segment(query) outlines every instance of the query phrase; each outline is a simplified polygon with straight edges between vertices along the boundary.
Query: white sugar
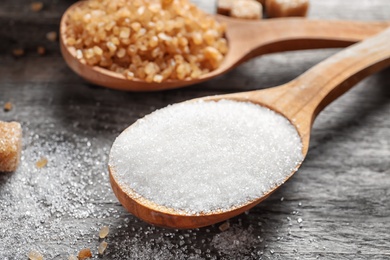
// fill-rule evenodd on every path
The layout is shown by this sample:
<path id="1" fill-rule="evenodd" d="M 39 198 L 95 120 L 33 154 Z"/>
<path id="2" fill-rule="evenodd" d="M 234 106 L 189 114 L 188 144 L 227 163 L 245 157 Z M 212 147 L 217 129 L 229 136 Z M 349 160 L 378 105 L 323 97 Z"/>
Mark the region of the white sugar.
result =
<path id="1" fill-rule="evenodd" d="M 114 170 L 114 177 L 124 189 L 130 190 L 158 204 L 178 210 L 182 210 L 189 214 L 222 210 L 241 205 L 262 196 L 273 187 L 282 183 L 298 165 L 302 160 L 301 141 L 296 129 L 282 116 L 266 108 L 250 103 L 223 100 L 218 102 L 189 102 L 177 104 L 158 110 L 142 119 L 124 131 L 115 141 L 111 150 L 109 164 Z"/>

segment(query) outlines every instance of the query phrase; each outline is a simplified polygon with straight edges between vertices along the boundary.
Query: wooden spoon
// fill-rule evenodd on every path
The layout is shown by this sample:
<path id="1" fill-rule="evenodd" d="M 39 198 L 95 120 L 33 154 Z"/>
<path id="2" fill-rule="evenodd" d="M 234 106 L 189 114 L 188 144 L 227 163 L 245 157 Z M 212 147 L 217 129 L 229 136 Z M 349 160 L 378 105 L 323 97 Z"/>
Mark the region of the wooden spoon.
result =
<path id="1" fill-rule="evenodd" d="M 177 88 L 198 83 L 213 78 L 226 72 L 237 66 L 245 61 L 257 56 L 265 54 L 285 51 L 309 49 L 326 48 L 345 47 L 362 40 L 383 30 L 390 25 L 389 22 L 332 21 L 310 20 L 302 18 L 294 18 L 272 19 L 257 21 L 250 21 L 230 18 L 223 16 L 217 15 L 216 18 L 227 25 L 226 35 L 229 45 L 229 50 L 224 60 L 219 68 L 196 79 L 184 80 L 168 80 L 161 83 L 149 83 L 143 80 L 135 79 L 130 80 L 126 78 L 121 74 L 100 67 L 94 66 L 94 67 L 81 63 L 76 57 L 75 51 L 68 47 L 65 43 L 67 22 L 70 12 L 74 9 L 81 6 L 84 2 L 78 2 L 71 6 L 63 15 L 60 26 L 60 43 L 63 56 L 70 68 L 82 77 L 88 81 L 101 86 L 122 90 L 133 91 L 152 91 Z"/>
<path id="2" fill-rule="evenodd" d="M 267 107 L 279 113 L 288 119 L 296 128 L 302 140 L 302 147 L 303 158 L 307 154 L 312 123 L 321 110 L 334 100 L 340 96 L 365 77 L 378 71 L 390 65 L 390 28 L 380 34 L 354 45 L 338 53 L 319 64 L 289 83 L 269 89 L 231 94 L 206 97 L 201 98 L 206 101 L 217 101 L 223 99 L 250 102 Z M 115 170 L 109 166 L 111 184 L 114 192 L 123 206 L 133 214 L 147 222 L 160 226 L 176 228 L 193 228 L 205 226 L 225 220 L 237 215 L 251 208 L 266 198 L 279 187 L 270 190 L 263 196 L 240 207 L 221 212 L 196 215 L 184 215 L 173 209 L 162 206 L 144 198 L 127 192 L 117 183 Z M 292 172 L 285 181 L 295 173 Z"/>

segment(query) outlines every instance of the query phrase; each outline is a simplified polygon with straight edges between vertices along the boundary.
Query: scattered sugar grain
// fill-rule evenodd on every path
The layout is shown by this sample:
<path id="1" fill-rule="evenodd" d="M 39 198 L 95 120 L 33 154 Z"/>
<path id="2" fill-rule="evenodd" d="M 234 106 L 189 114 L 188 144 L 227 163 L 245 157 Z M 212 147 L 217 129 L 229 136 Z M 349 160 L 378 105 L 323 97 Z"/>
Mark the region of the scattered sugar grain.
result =
<path id="1" fill-rule="evenodd" d="M 32 3 L 31 3 L 30 7 L 33 12 L 37 12 L 41 11 L 43 7 L 43 3 L 41 2 L 34 2 Z"/>
<path id="2" fill-rule="evenodd" d="M 173 105 L 157 111 L 139 120 L 135 124 L 124 131 L 115 141 L 111 149 L 109 163 L 113 176 L 119 185 L 128 193 L 139 195 L 158 204 L 189 214 L 196 214 L 228 209 L 242 205 L 262 196 L 272 188 L 283 183 L 286 178 L 296 169 L 302 158 L 300 137 L 287 119 L 268 109 L 251 103 L 223 100 L 218 102 L 187 102 Z"/>
<path id="3" fill-rule="evenodd" d="M 28 258 L 31 260 L 42 260 L 44 259 L 43 255 L 40 252 L 33 250 L 28 253 Z"/>
<path id="4" fill-rule="evenodd" d="M 103 241 L 99 244 L 98 249 L 98 253 L 101 255 L 103 255 L 108 245 L 109 244 L 105 241 Z"/>
<path id="5" fill-rule="evenodd" d="M 0 172 L 12 172 L 16 170 L 19 164 L 21 158 L 22 142 L 22 130 L 21 125 L 17 122 L 6 122 L 0 121 Z"/>
<path id="6" fill-rule="evenodd" d="M 268 17 L 272 18 L 283 17 L 304 16 L 306 17 L 309 6 L 309 0 L 267 0 L 266 3 L 266 10 Z"/>
<path id="7" fill-rule="evenodd" d="M 225 222 L 219 226 L 219 230 L 222 232 L 223 232 L 229 229 L 230 227 L 230 223 L 231 222 L 227 221 Z"/>
<path id="8" fill-rule="evenodd" d="M 68 258 L 68 260 L 78 260 L 78 257 L 74 255 L 70 255 Z"/>
<path id="9" fill-rule="evenodd" d="M 3 108 L 5 112 L 11 111 L 13 107 L 12 103 L 11 102 L 7 102 L 5 103 Z"/>
<path id="10" fill-rule="evenodd" d="M 103 239 L 104 238 L 108 235 L 109 231 L 109 227 L 107 226 L 103 226 L 99 231 L 99 238 Z"/>
<path id="11" fill-rule="evenodd" d="M 35 164 L 38 169 L 44 168 L 47 164 L 48 163 L 48 159 L 46 157 L 42 157 L 35 163 L 37 164 Z"/>
<path id="12" fill-rule="evenodd" d="M 20 48 L 16 48 L 12 50 L 12 54 L 16 57 L 20 57 L 24 55 L 25 53 L 24 49 Z"/>
<path id="13" fill-rule="evenodd" d="M 90 249 L 91 248 L 83 248 L 85 249 L 81 249 L 78 254 L 78 259 L 81 260 L 87 259 L 92 257 L 92 253 Z"/>
<path id="14" fill-rule="evenodd" d="M 55 42 L 57 39 L 57 32 L 53 31 L 49 32 L 46 34 L 47 41 L 48 40 L 52 42 Z"/>
<path id="15" fill-rule="evenodd" d="M 46 53 L 46 49 L 42 46 L 38 46 L 37 49 L 37 53 L 42 56 Z"/>
<path id="16" fill-rule="evenodd" d="M 217 13 L 220 14 L 229 16 L 231 11 L 232 5 L 235 0 L 218 0 L 217 3 Z"/>

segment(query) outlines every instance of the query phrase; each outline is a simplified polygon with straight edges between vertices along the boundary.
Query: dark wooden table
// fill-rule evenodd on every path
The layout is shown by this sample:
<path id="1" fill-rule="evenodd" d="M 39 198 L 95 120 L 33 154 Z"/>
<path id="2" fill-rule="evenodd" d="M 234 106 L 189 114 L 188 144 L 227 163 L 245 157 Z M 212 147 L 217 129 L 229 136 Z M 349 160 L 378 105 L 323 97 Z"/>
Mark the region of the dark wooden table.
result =
<path id="1" fill-rule="evenodd" d="M 108 247 L 104 259 L 321 259 L 390 259 L 390 69 L 385 70 L 368 78 L 327 108 L 315 122 L 309 154 L 298 173 L 267 200 L 250 211 L 230 221 L 231 228 L 222 233 L 216 225 L 195 230 L 170 230 L 152 227 L 127 213 L 117 201 L 110 188 L 106 164 L 110 147 L 115 137 L 138 118 L 166 105 L 195 97 L 271 87 L 289 81 L 338 50 L 301 51 L 263 56 L 247 63 L 227 74 L 211 81 L 187 88 L 154 93 L 126 93 L 92 86 L 73 73 L 64 63 L 59 50 L 58 42 L 49 42 L 45 36 L 47 32 L 57 31 L 61 15 L 73 0 L 41 0 L 46 4 L 40 13 L 31 13 L 28 0 L 2 0 L 0 4 L 0 107 L 10 100 L 15 107 L 9 112 L 0 111 L 0 120 L 21 122 L 24 132 L 22 164 L 15 173 L 0 174 L 0 259 L 27 259 L 26 254 L 33 249 L 40 251 L 47 259 L 67 259 L 70 254 L 76 254 L 81 248 L 90 247 L 97 259 L 98 231 L 102 225 L 109 225 L 111 229 L 107 239 Z M 386 0 L 357 1 L 351 0 L 313 0 L 309 17 L 325 19 L 390 20 L 390 2 Z M 197 1 L 204 10 L 213 11 L 214 1 Z M 25 55 L 18 58 L 11 56 L 12 48 L 25 48 Z M 49 159 L 46 167 L 38 170 L 35 164 L 42 157 Z M 44 46 L 48 52 L 43 56 L 36 54 L 36 46 Z"/>

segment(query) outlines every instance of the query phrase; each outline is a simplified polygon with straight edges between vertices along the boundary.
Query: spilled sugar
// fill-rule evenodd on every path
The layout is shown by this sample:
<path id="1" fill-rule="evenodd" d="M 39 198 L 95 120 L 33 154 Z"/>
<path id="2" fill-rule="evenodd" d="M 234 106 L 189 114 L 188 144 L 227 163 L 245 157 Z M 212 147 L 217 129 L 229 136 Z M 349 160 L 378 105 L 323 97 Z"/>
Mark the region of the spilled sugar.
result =
<path id="1" fill-rule="evenodd" d="M 104 238 L 108 235 L 109 231 L 109 227 L 107 226 L 103 226 L 99 231 L 99 238 L 103 239 Z"/>
<path id="2" fill-rule="evenodd" d="M 253 227 L 244 228 L 236 225 L 230 229 L 215 235 L 212 240 L 211 243 L 215 248 L 227 255 L 233 257 L 230 259 L 240 259 L 242 255 L 248 254 L 258 242 L 258 240 L 253 234 Z"/>
<path id="3" fill-rule="evenodd" d="M 278 250 L 277 245 L 283 246 L 283 240 L 274 245 L 269 241 L 277 241 L 273 236 L 281 235 L 291 240 L 297 245 L 304 244 L 309 233 L 297 223 L 296 218 L 301 217 L 307 221 L 297 209 L 288 213 L 290 217 L 281 221 L 271 213 L 271 221 L 267 221 L 269 213 L 244 215 L 243 225 L 237 225 L 237 219 L 230 220 L 230 228 L 221 233 L 219 225 L 193 230 L 168 230 L 148 225 L 130 214 L 118 203 L 110 187 L 106 166 L 108 150 L 116 134 L 126 123 L 127 119 L 121 111 L 114 115 L 101 110 L 99 103 L 82 109 L 72 104 L 62 108 L 71 113 L 72 125 L 65 125 L 69 113 L 53 113 L 53 109 L 42 109 L 38 107 L 22 106 L 16 103 L 20 111 L 15 119 L 13 114 L 0 110 L 0 116 L 9 121 L 16 119 L 22 123 L 24 131 L 22 161 L 15 173 L 0 173 L 0 260 L 27 259 L 26 255 L 33 250 L 39 252 L 46 259 L 72 259 L 83 248 L 91 248 L 94 258 L 98 260 L 99 231 L 102 226 L 110 226 L 110 232 L 106 239 L 108 244 L 103 259 L 259 259 L 259 256 L 270 257 L 268 246 Z M 50 161 L 44 168 L 37 169 L 35 163 L 44 156 Z M 36 111 L 35 117 L 42 120 L 31 120 L 31 111 Z M 113 118 L 114 124 L 105 122 L 108 117 Z M 99 114 L 99 119 L 91 118 L 90 114 Z M 250 225 L 261 220 L 262 225 Z M 314 250 L 317 243 L 310 243 Z M 300 256 L 297 250 L 292 253 Z M 270 212 L 267 207 L 263 210 Z"/>
<path id="4" fill-rule="evenodd" d="M 285 180 L 303 159 L 300 138 L 295 129 L 284 117 L 266 108 L 250 103 L 223 100 L 218 102 L 197 102 L 176 104 L 157 111 L 138 121 L 119 136 L 115 141 L 111 150 L 109 164 L 113 171 L 113 175 L 121 187 L 129 192 L 134 191 L 144 197 L 161 205 L 183 211 L 187 214 L 196 214 L 235 207 L 262 196 L 268 191 Z"/>

